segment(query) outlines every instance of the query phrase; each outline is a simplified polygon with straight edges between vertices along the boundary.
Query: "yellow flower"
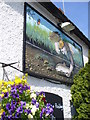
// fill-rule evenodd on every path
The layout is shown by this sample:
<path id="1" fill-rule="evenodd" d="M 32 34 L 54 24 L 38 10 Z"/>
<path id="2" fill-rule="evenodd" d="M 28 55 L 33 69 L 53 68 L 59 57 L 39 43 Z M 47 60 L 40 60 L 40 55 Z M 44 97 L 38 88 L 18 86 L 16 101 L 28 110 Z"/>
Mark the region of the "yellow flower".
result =
<path id="1" fill-rule="evenodd" d="M 20 84 L 21 83 L 21 79 L 17 77 L 15 80 L 15 84 Z"/>
<path id="2" fill-rule="evenodd" d="M 9 86 L 10 85 L 14 85 L 14 82 L 12 81 L 8 81 Z"/>
<path id="3" fill-rule="evenodd" d="M 2 80 L 0 80 L 0 84 L 2 84 Z"/>
<path id="4" fill-rule="evenodd" d="M 2 84 L 6 81 L 2 80 Z"/>
<path id="5" fill-rule="evenodd" d="M 2 82 L 5 87 L 7 87 L 8 83 L 8 82 L 3 80 Z"/>
<path id="6" fill-rule="evenodd" d="M 4 96 L 4 94 L 0 94 L 0 97 L 3 98 Z"/>
<path id="7" fill-rule="evenodd" d="M 0 119 L 2 114 L 3 114 L 4 110 L 2 108 L 0 111 Z"/>
<path id="8" fill-rule="evenodd" d="M 23 84 L 27 84 L 27 80 L 28 74 L 25 74 L 25 76 L 22 76 L 22 82 Z"/>
<path id="9" fill-rule="evenodd" d="M 25 77 L 28 77 L 28 74 L 26 72 Z"/>
<path id="10" fill-rule="evenodd" d="M 26 90 L 27 93 L 31 93 L 30 92 L 29 88 L 28 90 Z"/>
<path id="11" fill-rule="evenodd" d="M 6 87 L 4 86 L 2 86 L 1 89 L 2 90 L 6 89 Z"/>
<path id="12" fill-rule="evenodd" d="M 22 83 L 25 83 L 23 84 L 27 83 L 27 80 L 26 79 L 22 79 Z"/>
<path id="13" fill-rule="evenodd" d="M 0 80 L 0 85 L 2 85 L 2 80 Z"/>
<path id="14" fill-rule="evenodd" d="M 0 89 L 2 85 L 2 81 L 0 81 Z"/>
<path id="15" fill-rule="evenodd" d="M 1 91 L 4 93 L 9 92 L 7 91 L 9 90 L 5 89 Z"/>
<path id="16" fill-rule="evenodd" d="M 8 90 L 9 92 L 11 89 L 11 87 L 9 87 Z"/>

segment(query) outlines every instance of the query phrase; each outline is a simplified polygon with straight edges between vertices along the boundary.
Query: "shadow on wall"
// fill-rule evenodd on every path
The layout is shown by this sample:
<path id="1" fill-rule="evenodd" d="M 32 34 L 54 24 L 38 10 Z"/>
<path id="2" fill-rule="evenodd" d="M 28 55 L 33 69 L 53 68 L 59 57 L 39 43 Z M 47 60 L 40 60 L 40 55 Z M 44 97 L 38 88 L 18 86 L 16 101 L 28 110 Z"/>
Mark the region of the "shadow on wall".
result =
<path id="1" fill-rule="evenodd" d="M 62 88 L 60 89 L 70 90 L 70 86 L 67 86 L 63 84 L 54 84 L 51 82 L 47 81 L 43 79 L 36 78 L 34 77 L 28 76 L 28 80 L 26 81 L 31 85 L 29 86 L 41 87 L 42 87 L 42 88 L 47 86 L 48 87 L 53 88 L 57 87 L 57 89 Z"/>
<path id="2" fill-rule="evenodd" d="M 76 113 L 77 115 L 76 110 L 72 102 L 71 101 L 70 99 L 70 104 L 71 110 L 71 114 L 72 118 Z"/>
<path id="3" fill-rule="evenodd" d="M 24 14 L 24 2 L 5 2 L 5 4 L 9 6 L 16 11 L 21 15 L 23 16 Z"/>

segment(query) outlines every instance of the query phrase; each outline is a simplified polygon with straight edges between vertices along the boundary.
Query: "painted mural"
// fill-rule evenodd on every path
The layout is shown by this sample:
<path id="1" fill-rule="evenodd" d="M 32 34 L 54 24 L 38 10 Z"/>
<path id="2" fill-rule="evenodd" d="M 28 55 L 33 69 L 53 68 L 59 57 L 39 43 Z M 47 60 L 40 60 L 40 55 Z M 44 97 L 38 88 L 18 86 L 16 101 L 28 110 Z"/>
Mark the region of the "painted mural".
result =
<path id="1" fill-rule="evenodd" d="M 45 19 L 39 14 L 29 6 L 27 4 L 26 9 L 26 37 L 26 63 L 25 67 L 27 72 L 29 73 L 31 72 L 36 73 L 42 76 L 46 76 L 51 78 L 61 80 L 61 79 L 65 81 L 65 80 L 70 81 L 75 73 L 82 67 L 83 67 L 82 52 L 81 47 L 75 42 L 68 37 L 53 25 Z"/>

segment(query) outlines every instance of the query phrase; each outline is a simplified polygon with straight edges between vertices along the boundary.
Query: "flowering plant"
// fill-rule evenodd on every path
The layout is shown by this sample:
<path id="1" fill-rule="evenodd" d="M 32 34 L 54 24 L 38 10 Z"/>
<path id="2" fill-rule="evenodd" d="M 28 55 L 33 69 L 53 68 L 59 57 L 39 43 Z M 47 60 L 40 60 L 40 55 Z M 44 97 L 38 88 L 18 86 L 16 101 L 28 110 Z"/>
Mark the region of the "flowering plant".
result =
<path id="1" fill-rule="evenodd" d="M 9 81 L 7 82 L 2 80 L 1 82 L 0 80 L 0 118 L 3 120 L 11 119 L 9 120 L 19 119 L 21 118 L 23 120 L 31 119 L 31 118 L 39 120 L 42 119 L 42 120 L 49 119 L 51 116 L 53 112 L 53 106 L 49 103 L 46 102 L 45 97 L 45 93 L 43 92 L 32 92 L 30 89 L 30 87 L 27 82 L 27 76 L 24 76 L 20 79 L 19 77 L 15 77 L 15 80 L 13 81 Z"/>

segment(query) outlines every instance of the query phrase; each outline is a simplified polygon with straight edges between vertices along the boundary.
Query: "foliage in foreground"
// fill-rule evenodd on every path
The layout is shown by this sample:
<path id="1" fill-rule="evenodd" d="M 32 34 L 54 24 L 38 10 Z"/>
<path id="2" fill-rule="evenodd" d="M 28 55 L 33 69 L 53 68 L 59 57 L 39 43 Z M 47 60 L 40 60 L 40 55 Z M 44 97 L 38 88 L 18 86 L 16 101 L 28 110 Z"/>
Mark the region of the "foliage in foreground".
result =
<path id="1" fill-rule="evenodd" d="M 73 104 L 76 109 L 76 115 L 72 118 L 77 119 L 90 119 L 90 60 L 85 66 L 85 67 L 80 70 L 77 75 L 75 75 L 74 79 L 74 83 L 71 88 L 72 100 Z"/>
<path id="2" fill-rule="evenodd" d="M 8 120 L 6 119 L 13 120 L 22 118 L 21 119 L 21 120 L 25 120 L 33 118 L 34 119 L 40 120 L 40 119 L 44 120 L 46 119 L 48 120 L 52 114 L 53 112 L 53 107 L 50 103 L 46 103 L 45 97 L 45 93 L 43 92 L 33 92 L 30 90 L 30 86 L 28 85 L 26 79 L 28 79 L 24 76 L 23 75 L 22 79 L 21 79 L 17 77 L 16 77 L 14 81 L 7 81 L 9 82 L 4 81 L 0 81 L 0 102 L 1 100 L 0 105 L 0 118 L 3 120 Z"/>

